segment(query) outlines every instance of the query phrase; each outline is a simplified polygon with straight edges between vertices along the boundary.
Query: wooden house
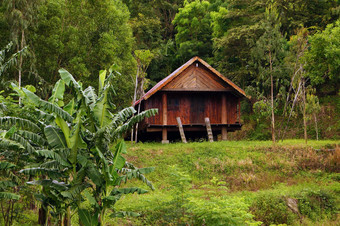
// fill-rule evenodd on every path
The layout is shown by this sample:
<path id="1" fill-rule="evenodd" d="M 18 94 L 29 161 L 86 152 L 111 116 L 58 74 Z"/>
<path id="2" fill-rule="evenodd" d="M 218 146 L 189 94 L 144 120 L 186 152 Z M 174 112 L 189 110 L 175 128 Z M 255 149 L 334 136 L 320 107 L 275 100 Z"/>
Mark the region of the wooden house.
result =
<path id="1" fill-rule="evenodd" d="M 145 119 L 140 128 L 148 134 L 155 132 L 162 133 L 162 142 L 168 142 L 168 132 L 178 132 L 178 123 L 176 118 L 179 117 L 185 131 L 206 131 L 205 118 L 209 118 L 212 130 L 214 134 L 222 134 L 222 140 L 227 140 L 227 132 L 233 131 L 241 129 L 242 125 L 240 121 L 241 114 L 240 109 L 240 100 L 246 97 L 245 92 L 231 81 L 222 75 L 203 60 L 196 56 L 187 62 L 157 84 L 151 89 L 139 100 L 135 102 L 135 105 L 141 104 L 141 109 L 158 108 L 158 114 L 153 117 Z"/>

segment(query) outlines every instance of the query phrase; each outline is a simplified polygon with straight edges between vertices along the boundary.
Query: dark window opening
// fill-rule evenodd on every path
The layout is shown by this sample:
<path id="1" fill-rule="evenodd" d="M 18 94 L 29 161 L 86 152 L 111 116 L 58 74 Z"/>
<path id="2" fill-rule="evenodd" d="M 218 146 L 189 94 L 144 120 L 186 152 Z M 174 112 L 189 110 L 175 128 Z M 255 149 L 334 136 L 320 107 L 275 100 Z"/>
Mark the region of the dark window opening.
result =
<path id="1" fill-rule="evenodd" d="M 168 98 L 167 105 L 167 110 L 170 111 L 175 111 L 179 110 L 179 99 L 177 98 L 175 98 L 171 97 L 173 98 Z"/>

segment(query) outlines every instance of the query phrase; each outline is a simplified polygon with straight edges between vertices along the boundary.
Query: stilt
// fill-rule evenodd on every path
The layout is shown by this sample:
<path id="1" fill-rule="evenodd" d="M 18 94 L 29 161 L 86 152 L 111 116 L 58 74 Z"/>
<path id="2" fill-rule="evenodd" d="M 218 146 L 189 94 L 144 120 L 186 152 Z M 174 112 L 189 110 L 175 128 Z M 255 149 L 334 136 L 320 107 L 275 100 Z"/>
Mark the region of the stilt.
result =
<path id="1" fill-rule="evenodd" d="M 223 126 L 222 129 L 222 141 L 224 141 L 228 140 L 227 135 L 227 130 L 226 126 Z"/>
<path id="2" fill-rule="evenodd" d="M 208 138 L 210 142 L 213 142 L 213 136 L 211 126 L 210 121 L 208 117 L 205 118 L 206 129 L 207 127 Z"/>
<path id="3" fill-rule="evenodd" d="M 162 144 L 166 144 L 170 142 L 169 141 L 167 138 L 167 128 L 163 128 L 162 131 Z"/>
<path id="4" fill-rule="evenodd" d="M 181 121 L 180 117 L 176 117 L 176 118 L 178 125 L 181 138 L 183 143 L 187 143 L 186 137 L 185 136 L 183 127 Z"/>

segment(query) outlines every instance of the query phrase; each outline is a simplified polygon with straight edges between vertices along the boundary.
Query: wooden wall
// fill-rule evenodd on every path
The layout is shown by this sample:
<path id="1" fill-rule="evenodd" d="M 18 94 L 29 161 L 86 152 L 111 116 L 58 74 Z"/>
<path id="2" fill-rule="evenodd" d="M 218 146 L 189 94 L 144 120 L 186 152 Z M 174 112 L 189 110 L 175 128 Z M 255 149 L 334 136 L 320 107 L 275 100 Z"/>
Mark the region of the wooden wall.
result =
<path id="1" fill-rule="evenodd" d="M 209 117 L 211 124 L 222 124 L 222 95 L 226 95 L 227 123 L 232 124 L 238 123 L 240 115 L 238 113 L 239 98 L 230 93 L 220 92 L 166 92 L 167 98 L 167 125 L 177 125 L 176 117 L 180 117 L 183 125 L 187 125 L 204 124 L 204 118 Z M 156 116 L 146 119 L 146 123 L 150 125 L 163 125 L 162 95 L 164 92 L 159 92 L 154 95 L 145 101 L 145 109 L 158 108 L 158 113 Z"/>

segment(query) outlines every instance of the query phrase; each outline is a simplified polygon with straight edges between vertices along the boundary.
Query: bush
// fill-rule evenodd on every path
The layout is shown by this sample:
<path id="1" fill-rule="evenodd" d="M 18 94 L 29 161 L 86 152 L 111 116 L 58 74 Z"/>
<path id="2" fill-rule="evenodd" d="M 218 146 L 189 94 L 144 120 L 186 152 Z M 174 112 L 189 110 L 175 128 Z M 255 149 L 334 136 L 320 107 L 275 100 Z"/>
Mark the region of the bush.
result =
<path id="1" fill-rule="evenodd" d="M 307 217 L 314 221 L 318 221 L 323 219 L 326 218 L 330 219 L 334 217 L 335 217 L 336 211 L 336 199 L 335 195 L 328 191 L 322 190 L 313 191 L 313 190 L 306 189 L 301 192 L 298 196 L 299 203 L 298 208 L 299 206 L 299 210 L 302 215 Z"/>
<path id="2" fill-rule="evenodd" d="M 188 204 L 186 204 L 187 211 L 193 215 L 193 219 L 194 225 L 261 225 L 262 222 L 256 221 L 253 220 L 253 215 L 249 211 L 249 207 L 242 198 L 234 197 L 212 197 L 208 200 L 200 198 L 192 197 L 188 199 Z"/>
<path id="3" fill-rule="evenodd" d="M 262 221 L 265 225 L 278 224 L 290 224 L 298 217 L 293 213 L 292 213 L 288 206 L 286 204 L 284 197 L 275 195 L 276 194 L 266 194 L 259 196 L 255 201 L 252 206 L 252 209 L 255 216 L 255 219 L 258 220 Z"/>

